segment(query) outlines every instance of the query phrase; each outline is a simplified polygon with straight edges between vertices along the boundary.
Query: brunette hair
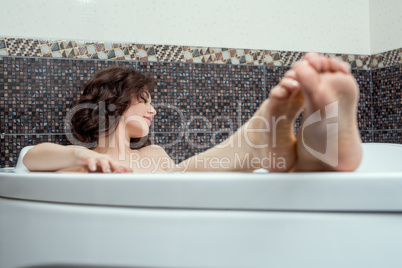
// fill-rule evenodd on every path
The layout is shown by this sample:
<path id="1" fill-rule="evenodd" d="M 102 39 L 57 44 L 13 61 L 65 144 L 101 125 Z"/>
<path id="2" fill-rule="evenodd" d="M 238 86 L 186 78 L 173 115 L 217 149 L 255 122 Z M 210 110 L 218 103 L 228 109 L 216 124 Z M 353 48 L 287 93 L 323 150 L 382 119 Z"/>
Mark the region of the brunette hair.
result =
<path id="1" fill-rule="evenodd" d="M 132 99 L 135 98 L 139 101 L 147 102 L 150 94 L 154 89 L 154 82 L 153 78 L 145 75 L 133 68 L 115 66 L 104 69 L 98 72 L 85 84 L 83 92 L 78 102 L 81 107 L 71 116 L 71 126 L 74 137 L 80 142 L 88 144 L 97 142 L 100 134 L 105 134 L 108 136 L 114 133 L 118 125 L 118 120 L 112 120 L 120 117 L 130 107 Z M 136 148 L 144 147 L 150 144 L 148 136 L 140 138 L 132 139 L 130 143 Z"/>

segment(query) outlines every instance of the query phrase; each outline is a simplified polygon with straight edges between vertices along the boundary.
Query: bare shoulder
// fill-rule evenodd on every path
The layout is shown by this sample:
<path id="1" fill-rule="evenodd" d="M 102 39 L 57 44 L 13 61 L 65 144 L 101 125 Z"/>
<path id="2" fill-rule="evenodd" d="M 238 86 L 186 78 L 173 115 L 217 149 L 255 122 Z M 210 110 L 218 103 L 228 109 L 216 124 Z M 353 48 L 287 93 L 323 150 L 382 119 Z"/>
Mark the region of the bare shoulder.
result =
<path id="1" fill-rule="evenodd" d="M 134 163 L 142 163 L 142 161 L 147 159 L 152 165 L 152 169 L 147 168 L 139 166 L 139 169 L 143 168 L 143 172 L 166 172 L 172 170 L 175 165 L 174 161 L 170 157 L 166 152 L 163 147 L 156 145 L 150 145 L 137 150 L 132 150 L 132 153 L 136 154 L 137 156 Z M 148 163 L 147 161 L 143 163 Z"/>

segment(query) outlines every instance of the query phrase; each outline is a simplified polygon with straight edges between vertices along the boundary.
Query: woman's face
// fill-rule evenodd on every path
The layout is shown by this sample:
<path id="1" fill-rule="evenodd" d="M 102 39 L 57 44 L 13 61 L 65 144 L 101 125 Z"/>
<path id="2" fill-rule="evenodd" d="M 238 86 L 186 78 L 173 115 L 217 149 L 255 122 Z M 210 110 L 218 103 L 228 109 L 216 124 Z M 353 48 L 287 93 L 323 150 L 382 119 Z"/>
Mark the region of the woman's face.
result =
<path id="1" fill-rule="evenodd" d="M 137 98 L 133 98 L 130 106 L 127 110 L 123 115 L 123 121 L 119 122 L 125 124 L 125 128 L 126 132 L 132 138 L 140 138 L 145 136 L 149 133 L 149 129 L 153 118 L 156 114 L 156 110 L 154 108 L 151 104 L 151 96 L 149 95 L 146 102 L 142 100 L 137 100 Z"/>

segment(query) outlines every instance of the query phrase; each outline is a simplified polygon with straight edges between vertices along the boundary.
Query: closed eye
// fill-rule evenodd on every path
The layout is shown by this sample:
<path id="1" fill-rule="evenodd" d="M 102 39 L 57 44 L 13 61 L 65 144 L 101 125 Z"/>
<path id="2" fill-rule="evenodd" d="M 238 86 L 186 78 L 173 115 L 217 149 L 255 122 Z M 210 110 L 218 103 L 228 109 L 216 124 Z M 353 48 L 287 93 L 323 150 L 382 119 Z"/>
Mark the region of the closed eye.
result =
<path id="1" fill-rule="evenodd" d="M 150 102 L 150 96 L 149 92 L 146 91 L 142 93 L 140 97 L 140 99 L 143 100 L 141 101 L 146 103 Z"/>

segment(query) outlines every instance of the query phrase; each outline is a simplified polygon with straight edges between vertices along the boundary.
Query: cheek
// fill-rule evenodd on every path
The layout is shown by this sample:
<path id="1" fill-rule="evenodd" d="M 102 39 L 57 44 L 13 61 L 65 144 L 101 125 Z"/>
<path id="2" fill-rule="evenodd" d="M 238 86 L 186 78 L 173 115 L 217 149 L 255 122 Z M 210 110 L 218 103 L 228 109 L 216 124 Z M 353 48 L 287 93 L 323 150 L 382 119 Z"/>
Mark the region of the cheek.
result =
<path id="1" fill-rule="evenodd" d="M 128 117 L 136 115 L 143 117 L 147 110 L 147 109 L 144 103 L 139 103 L 135 105 L 131 105 L 128 109 L 124 114 L 124 117 Z"/>

